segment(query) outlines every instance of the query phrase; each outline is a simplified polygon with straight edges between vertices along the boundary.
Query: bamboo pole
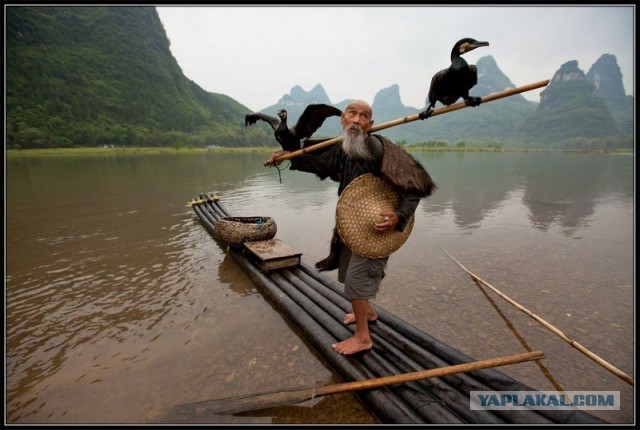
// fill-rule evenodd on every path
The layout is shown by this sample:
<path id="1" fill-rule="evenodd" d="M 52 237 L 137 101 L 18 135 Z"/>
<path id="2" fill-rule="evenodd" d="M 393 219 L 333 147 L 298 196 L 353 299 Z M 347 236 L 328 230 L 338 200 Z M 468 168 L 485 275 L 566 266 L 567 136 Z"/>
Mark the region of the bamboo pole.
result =
<path id="1" fill-rule="evenodd" d="M 500 297 L 541 324 L 550 331 L 558 336 L 570 345 L 607 370 L 633 386 L 634 384 L 632 377 L 592 352 L 575 340 L 571 338 L 554 326 L 501 292 L 496 288 L 470 271 L 446 251 L 442 250 L 465 271 L 471 276 L 473 280 L 479 282 L 496 293 Z"/>
<path id="2" fill-rule="evenodd" d="M 507 327 L 514 335 L 523 348 L 528 351 L 532 351 L 532 349 L 524 337 L 507 317 L 498 306 L 498 305 L 485 289 L 482 288 L 482 284 L 479 280 L 473 279 L 475 284 L 483 295 L 494 309 L 502 320 L 504 321 Z M 559 382 L 553 376 L 547 367 L 540 361 L 535 361 L 542 373 L 554 387 L 558 391 L 565 391 Z"/>
<path id="3" fill-rule="evenodd" d="M 377 348 L 356 359 L 335 353 L 329 345 L 342 336 L 326 320 L 327 315 L 339 322 L 338 327 L 345 328 L 341 321 L 348 302 L 344 299 L 342 285 L 303 263 L 292 269 L 284 269 L 283 276 L 290 270 L 305 282 L 312 281 L 308 286 L 324 296 L 328 292 L 334 293 L 326 297 L 342 309 L 337 315 L 327 304 L 319 302 L 305 290 L 300 291 L 314 302 L 299 300 L 300 294 L 293 294 L 302 284 L 286 277 L 278 279 L 261 271 L 237 251 L 228 251 L 249 275 L 253 282 L 261 286 L 261 291 L 284 317 L 300 328 L 300 335 L 317 351 L 337 373 L 352 380 L 363 380 L 381 375 L 394 375 L 475 361 L 474 359 L 456 350 L 407 323 L 382 308 L 378 307 L 379 322 L 371 328 Z M 404 423 L 423 423 L 427 422 L 450 423 L 473 422 L 479 424 L 494 423 L 496 418 L 512 423 L 605 423 L 581 411 L 523 411 L 495 412 L 493 421 L 476 410 L 468 419 L 468 391 L 490 387 L 494 390 L 531 390 L 533 389 L 494 369 L 486 369 L 469 374 L 461 373 L 387 389 L 363 390 L 358 396 L 381 422 Z M 164 422 L 193 422 L 194 417 L 212 412 L 201 402 L 168 407 L 159 406 L 149 411 L 149 418 L 155 420 L 159 415 L 168 414 L 160 418 Z M 192 206 L 200 218 L 204 211 L 213 224 L 203 222 L 209 230 L 219 218 L 231 215 L 220 200 L 201 193 L 199 197 L 208 203 Z M 328 314 L 309 312 L 316 304 Z M 466 402 L 460 402 L 460 394 L 466 395 Z M 429 405 L 424 407 L 427 396 Z M 450 411 L 445 415 L 444 408 Z"/>
<path id="4" fill-rule="evenodd" d="M 365 380 L 320 387 L 316 389 L 316 396 L 322 396 L 380 387 L 394 384 L 403 383 L 424 379 L 444 376 L 490 368 L 527 361 L 544 359 L 544 355 L 542 351 L 533 351 L 514 355 L 483 360 L 438 368 L 407 373 L 399 375 L 393 375 Z"/>
<path id="5" fill-rule="evenodd" d="M 271 162 L 268 160 L 263 163 L 266 166 L 277 164 L 287 159 L 289 159 L 333 145 L 342 141 L 343 137 L 339 136 L 321 142 L 317 144 L 281 155 Z M 481 97 L 481 103 L 485 103 L 547 86 L 550 80 L 544 80 L 538 82 L 506 90 Z M 395 126 L 415 121 L 421 118 L 416 114 L 400 118 L 377 125 L 373 126 L 369 132 L 372 133 Z M 460 102 L 455 104 L 436 109 L 432 113 L 429 118 L 465 108 L 469 106 L 464 102 Z"/>
<path id="6" fill-rule="evenodd" d="M 413 372 L 325 386 L 291 391 L 283 391 L 271 393 L 208 400 L 186 405 L 178 405 L 176 409 L 195 409 L 195 411 L 205 411 L 212 414 L 232 414 L 294 404 L 324 396 L 378 388 L 390 385 L 399 384 L 431 378 L 441 377 L 465 372 L 469 372 L 528 361 L 544 359 L 543 351 L 534 351 L 514 355 L 506 356 Z"/>

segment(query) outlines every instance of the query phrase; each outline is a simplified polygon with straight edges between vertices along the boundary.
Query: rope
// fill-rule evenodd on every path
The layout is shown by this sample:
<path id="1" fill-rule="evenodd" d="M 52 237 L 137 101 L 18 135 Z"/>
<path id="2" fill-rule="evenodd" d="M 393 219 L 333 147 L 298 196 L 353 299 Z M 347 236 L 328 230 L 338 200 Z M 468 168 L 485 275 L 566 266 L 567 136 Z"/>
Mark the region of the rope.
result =
<path id="1" fill-rule="evenodd" d="M 282 176 L 281 171 L 289 168 L 291 164 L 291 162 L 289 162 L 289 164 L 285 167 L 281 167 L 278 165 L 274 165 L 274 166 L 277 170 L 278 171 L 279 183 L 282 184 Z"/>

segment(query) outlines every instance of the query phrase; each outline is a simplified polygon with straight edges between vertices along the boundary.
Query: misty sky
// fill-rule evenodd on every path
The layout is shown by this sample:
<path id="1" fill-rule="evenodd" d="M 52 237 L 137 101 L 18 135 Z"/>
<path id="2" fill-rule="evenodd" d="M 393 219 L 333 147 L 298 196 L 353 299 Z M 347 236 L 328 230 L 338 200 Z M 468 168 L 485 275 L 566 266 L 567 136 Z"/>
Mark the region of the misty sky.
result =
<path id="1" fill-rule="evenodd" d="M 207 91 L 227 95 L 254 111 L 270 106 L 297 85 L 308 91 L 318 84 L 322 85 L 333 103 L 348 99 L 363 99 L 371 103 L 379 90 L 398 83 L 403 104 L 417 108 L 423 108 L 431 77 L 437 71 L 448 66 L 451 48 L 459 38 L 468 37 L 490 42 L 490 47 L 480 48 L 465 55 L 468 63 L 476 63 L 479 58 L 491 55 L 516 87 L 552 78 L 561 65 L 571 60 L 577 60 L 579 68 L 585 73 L 602 54 L 614 54 L 622 73 L 626 94 L 634 95 L 635 14 L 634 5 L 523 6 L 349 6 L 184 6 L 156 7 L 170 42 L 171 51 L 185 75 Z M 527 99 L 538 101 L 540 89 L 523 94 Z"/>

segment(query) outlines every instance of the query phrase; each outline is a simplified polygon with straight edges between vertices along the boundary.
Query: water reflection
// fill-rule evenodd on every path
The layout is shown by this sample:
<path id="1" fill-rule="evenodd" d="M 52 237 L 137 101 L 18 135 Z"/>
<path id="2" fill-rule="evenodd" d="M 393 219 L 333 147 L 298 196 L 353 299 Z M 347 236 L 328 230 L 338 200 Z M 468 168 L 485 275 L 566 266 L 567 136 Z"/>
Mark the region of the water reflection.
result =
<path id="1" fill-rule="evenodd" d="M 255 286 L 246 282 L 246 275 L 238 270 L 237 264 L 231 255 L 227 253 L 225 256 L 218 269 L 218 279 L 222 285 L 227 285 L 230 290 L 242 297 L 253 294 L 257 294 Z"/>
<path id="2" fill-rule="evenodd" d="M 590 217 L 594 214 L 594 207 L 597 197 L 602 191 L 599 186 L 599 169 L 595 157 L 573 157 L 570 163 L 563 157 L 552 159 L 534 169 L 529 168 L 525 173 L 525 186 L 524 204 L 529 207 L 531 224 L 544 232 L 554 224 L 559 225 L 566 236 L 573 236 L 580 228 L 589 226 Z"/>
<path id="3" fill-rule="evenodd" d="M 204 192 L 217 191 L 232 214 L 239 216 L 272 216 L 278 224 L 278 238 L 303 252 L 303 261 L 310 264 L 326 256 L 334 218 L 337 185 L 300 172 L 279 171 L 262 166 L 267 154 L 211 154 L 7 160 L 6 277 L 7 418 L 11 423 L 141 423 L 153 407 L 270 389 L 331 382 L 331 373 L 268 303 L 250 280 L 199 222 L 186 202 Z M 381 305 L 471 356 L 486 357 L 524 347 L 507 328 L 505 317 L 531 348 L 545 350 L 547 368 L 565 389 L 617 389 L 623 394 L 623 412 L 606 416 L 615 422 L 629 422 L 633 414 L 634 393 L 582 357 L 577 357 L 565 343 L 561 345 L 521 315 L 499 303 L 503 319 L 440 252 L 444 248 L 508 294 L 562 328 L 627 372 L 633 368 L 634 334 L 633 156 L 592 154 L 484 153 L 417 153 L 439 186 L 435 194 L 420 204 L 413 234 L 393 259 L 379 299 Z M 362 408 L 348 395 L 313 408 L 269 411 L 274 422 L 368 422 Z M 540 368 L 529 372 L 516 367 L 505 372 L 541 388 L 552 384 L 542 379 Z M 251 417 L 235 417 L 233 422 L 263 422 L 269 419 L 256 413 Z"/>
<path id="4" fill-rule="evenodd" d="M 633 181 L 629 174 L 632 170 L 633 161 L 631 156 L 604 156 L 597 154 L 500 153 L 473 154 L 467 153 L 445 154 L 417 153 L 417 157 L 426 165 L 438 184 L 438 190 L 421 208 L 432 216 L 440 215 L 448 210 L 452 210 L 454 222 L 463 230 L 479 228 L 487 217 L 497 209 L 520 204 L 512 199 L 516 196 L 529 211 L 529 219 L 533 227 L 545 231 L 553 225 L 559 225 L 566 236 L 575 236 L 581 227 L 588 227 L 596 205 L 602 201 L 628 199 L 633 197 Z M 473 162 L 465 162 L 465 158 L 472 158 Z"/>
<path id="5" fill-rule="evenodd" d="M 425 164 L 439 187 L 435 194 L 423 206 L 424 210 L 430 213 L 433 206 L 436 212 L 440 212 L 444 209 L 450 209 L 453 213 L 455 223 L 463 230 L 478 228 L 487 214 L 499 207 L 516 183 L 505 183 L 504 179 L 512 165 L 500 156 L 496 157 L 491 154 L 476 154 L 480 159 L 475 163 L 464 163 L 469 154 L 457 153 L 452 157 L 442 153 L 440 157 L 434 157 L 429 154 L 423 155 L 421 159 Z"/>

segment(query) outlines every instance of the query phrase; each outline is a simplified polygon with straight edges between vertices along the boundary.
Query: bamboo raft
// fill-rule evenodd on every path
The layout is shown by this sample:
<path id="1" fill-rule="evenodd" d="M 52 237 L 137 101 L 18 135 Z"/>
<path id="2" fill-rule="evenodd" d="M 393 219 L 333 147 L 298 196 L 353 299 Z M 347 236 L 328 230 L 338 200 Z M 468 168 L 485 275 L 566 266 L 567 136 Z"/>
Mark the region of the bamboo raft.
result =
<path id="1" fill-rule="evenodd" d="M 341 323 L 344 314 L 351 311 L 350 301 L 344 297 L 342 285 L 300 261 L 294 265 L 267 270 L 244 249 L 230 247 L 228 251 L 259 288 L 261 292 L 301 336 L 331 367 L 343 381 L 356 381 L 472 362 L 472 358 L 436 339 L 377 305 L 378 323 L 370 325 L 374 348 L 364 353 L 344 356 L 335 352 L 330 344 L 351 336 L 353 329 Z M 360 391 L 354 394 L 381 423 L 414 424 L 418 423 L 457 424 L 467 423 L 480 424 L 600 424 L 607 422 L 580 410 L 470 410 L 470 391 L 537 391 L 532 388 L 494 369 L 486 369 Z M 215 194 L 202 194 L 190 203 L 201 223 L 213 236 L 218 219 L 231 216 Z M 184 414 L 207 414 L 206 404 L 183 410 Z"/>

